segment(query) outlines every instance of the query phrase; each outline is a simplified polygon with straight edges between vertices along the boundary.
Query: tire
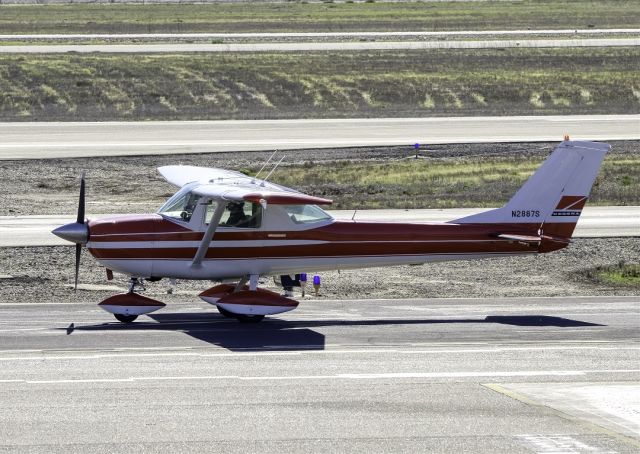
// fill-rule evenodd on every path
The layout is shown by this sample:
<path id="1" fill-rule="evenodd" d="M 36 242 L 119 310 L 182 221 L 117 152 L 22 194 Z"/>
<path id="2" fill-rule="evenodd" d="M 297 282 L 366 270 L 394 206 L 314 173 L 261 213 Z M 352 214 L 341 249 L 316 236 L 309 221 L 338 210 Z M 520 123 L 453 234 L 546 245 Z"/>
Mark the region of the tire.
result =
<path id="1" fill-rule="evenodd" d="M 265 316 L 263 315 L 251 315 L 239 314 L 235 314 L 235 318 L 241 323 L 245 323 L 249 324 L 253 323 L 257 323 L 263 320 Z"/>
<path id="2" fill-rule="evenodd" d="M 216 306 L 220 314 L 227 318 L 233 318 L 237 315 L 225 309 L 220 306 Z"/>
<path id="3" fill-rule="evenodd" d="M 131 323 L 137 319 L 139 315 L 132 315 L 118 314 L 114 314 L 115 318 L 119 321 L 123 323 Z"/>

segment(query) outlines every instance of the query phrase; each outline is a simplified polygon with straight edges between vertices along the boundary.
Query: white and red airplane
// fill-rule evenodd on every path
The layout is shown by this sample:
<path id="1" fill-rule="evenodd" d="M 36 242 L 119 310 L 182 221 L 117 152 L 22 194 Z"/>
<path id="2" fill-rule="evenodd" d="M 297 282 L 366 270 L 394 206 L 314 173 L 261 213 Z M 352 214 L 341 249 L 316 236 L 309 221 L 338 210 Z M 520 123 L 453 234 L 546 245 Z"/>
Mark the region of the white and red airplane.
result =
<path id="1" fill-rule="evenodd" d="M 504 207 L 444 223 L 366 222 L 335 220 L 318 206 L 331 204 L 331 200 L 315 197 L 234 171 L 188 166 L 159 167 L 160 173 L 171 183 L 181 188 L 154 214 L 120 216 L 85 221 L 85 183 L 82 177 L 77 222 L 57 228 L 53 233 L 76 244 L 76 288 L 82 244 L 105 267 L 131 276 L 130 292 L 108 298 L 99 305 L 122 322 L 132 322 L 138 316 L 162 308 L 164 304 L 134 292 L 143 278 L 152 281 L 162 278 L 231 281 L 235 284 L 221 284 L 200 293 L 202 299 L 216 306 L 222 314 L 246 322 L 258 322 L 266 316 L 296 309 L 299 302 L 269 290 L 258 288 L 259 277 L 267 275 L 292 275 L 296 273 L 507 256 L 551 252 L 567 246 L 605 155 L 610 148 L 609 144 L 568 140 L 561 143 Z"/>

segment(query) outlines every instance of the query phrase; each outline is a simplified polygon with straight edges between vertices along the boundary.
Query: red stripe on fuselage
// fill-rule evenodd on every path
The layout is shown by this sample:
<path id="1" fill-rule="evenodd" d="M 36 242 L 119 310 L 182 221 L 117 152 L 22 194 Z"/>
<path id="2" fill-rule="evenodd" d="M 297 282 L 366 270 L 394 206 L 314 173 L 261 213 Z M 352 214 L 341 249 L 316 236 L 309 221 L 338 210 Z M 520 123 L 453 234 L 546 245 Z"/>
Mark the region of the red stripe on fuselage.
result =
<path id="1" fill-rule="evenodd" d="M 213 240 L 227 241 L 262 240 L 273 240 L 275 234 L 279 240 L 337 241 L 414 241 L 437 240 L 482 240 L 498 233 L 506 233 L 528 235 L 537 235 L 538 224 L 446 224 L 442 223 L 428 224 L 410 224 L 375 222 L 364 223 L 348 221 L 337 221 L 322 227 L 298 231 L 260 231 L 256 230 L 240 231 L 217 231 Z M 201 241 L 204 231 L 192 231 L 160 218 L 162 222 L 157 221 L 146 231 L 141 231 L 141 226 L 134 222 L 134 228 L 128 231 L 122 226 L 114 227 L 112 232 L 102 224 L 98 229 L 90 224 L 91 242 L 133 242 L 156 241 Z"/>
<path id="2" fill-rule="evenodd" d="M 337 221 L 329 225 L 304 231 L 282 232 L 287 238 L 278 238 L 279 245 L 270 246 L 268 236 L 275 232 L 233 232 L 216 234 L 211 246 L 206 255 L 206 259 L 236 259 L 259 258 L 369 256 L 452 254 L 470 254 L 528 252 L 535 250 L 527 244 L 495 238 L 498 233 L 508 232 L 512 234 L 537 235 L 538 224 L 485 225 L 371 223 L 360 223 L 344 221 Z M 92 234 L 90 252 L 99 259 L 192 259 L 198 249 L 192 245 L 181 247 L 159 247 L 103 249 L 98 246 L 103 240 L 100 236 Z M 182 232 L 158 232 L 147 240 L 138 235 L 116 236 L 121 241 L 135 244 L 142 241 L 186 241 L 200 240 L 203 232 L 192 232 L 193 236 L 185 237 Z M 280 243 L 287 240 L 323 241 L 321 244 L 288 245 Z M 241 247 L 242 240 L 264 240 L 264 246 Z M 238 241 L 238 246 L 216 246 L 215 240 Z"/>

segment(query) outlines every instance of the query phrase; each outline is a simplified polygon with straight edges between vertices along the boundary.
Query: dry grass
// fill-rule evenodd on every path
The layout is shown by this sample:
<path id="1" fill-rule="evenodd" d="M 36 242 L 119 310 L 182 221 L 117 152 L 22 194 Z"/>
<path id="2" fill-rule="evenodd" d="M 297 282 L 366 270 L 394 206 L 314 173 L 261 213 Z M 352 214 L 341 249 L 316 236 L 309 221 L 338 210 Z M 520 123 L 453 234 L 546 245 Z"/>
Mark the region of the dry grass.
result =
<path id="1" fill-rule="evenodd" d="M 607 113 L 636 113 L 640 111 L 640 57 L 639 48 L 594 48 L 590 49 L 537 49 L 447 50 L 398 52 L 290 53 L 162 55 L 33 55 L 0 57 L 0 120 L 129 120 L 152 119 L 228 119 L 321 117 L 381 117 L 400 116 Z"/>
<path id="2" fill-rule="evenodd" d="M 488 156 L 450 159 L 408 159 L 380 162 L 372 161 L 358 162 L 346 161 L 316 164 L 312 162 L 303 165 L 287 166 L 274 172 L 272 179 L 286 186 L 294 187 L 306 192 L 333 198 L 335 209 L 410 208 L 488 207 L 501 205 L 507 201 L 542 162 L 542 158 L 522 158 Z M 594 186 L 590 203 L 602 205 L 640 205 L 640 155 L 608 155 Z"/>
<path id="3" fill-rule="evenodd" d="M 0 5 L 0 28 L 5 33 L 92 33 L 220 32 L 329 31 L 354 30 L 461 30 L 549 29 L 615 28 L 636 27 L 640 11 L 640 5 L 634 0 L 610 0 L 603 2 L 588 0 L 521 0 L 516 2 L 497 1 L 477 2 L 418 2 L 308 3 L 299 0 L 282 3 L 242 2 L 234 3 L 137 5 L 117 4 L 17 5 Z"/>

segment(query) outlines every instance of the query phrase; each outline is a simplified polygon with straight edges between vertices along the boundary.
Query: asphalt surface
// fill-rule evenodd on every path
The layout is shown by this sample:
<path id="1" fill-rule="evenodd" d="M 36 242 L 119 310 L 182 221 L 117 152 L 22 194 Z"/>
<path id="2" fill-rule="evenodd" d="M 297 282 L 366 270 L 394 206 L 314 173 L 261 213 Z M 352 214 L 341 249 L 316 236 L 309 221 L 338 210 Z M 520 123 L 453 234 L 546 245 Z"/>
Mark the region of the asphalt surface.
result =
<path id="1" fill-rule="evenodd" d="M 576 115 L 571 116 L 461 117 L 421 118 L 278 120 L 99 122 L 38 122 L 0 123 L 0 160 L 167 154 L 251 151 L 391 145 L 421 144 L 559 141 L 568 133 L 573 140 L 640 140 L 640 115 Z"/>
<path id="2" fill-rule="evenodd" d="M 640 321 L 637 297 L 332 301 L 305 301 L 296 311 L 248 326 L 223 318 L 204 303 L 177 303 L 132 325 L 122 325 L 90 302 L 97 294 L 89 294 L 86 304 L 0 304 L 0 450 L 15 452 L 340 452 L 550 452 L 629 453 L 640 450 Z"/>
<path id="3" fill-rule="evenodd" d="M 395 37 L 404 38 L 462 36 L 466 37 L 485 36 L 510 36 L 575 35 L 640 34 L 640 29 L 634 28 L 622 28 L 620 29 L 565 29 L 515 30 L 473 30 L 451 31 L 415 31 L 369 32 L 362 31 L 348 32 L 284 32 L 262 33 L 116 33 L 106 34 L 102 33 L 82 34 L 0 34 L 0 41 L 29 40 L 80 40 L 103 39 L 240 39 L 254 39 L 258 40 L 287 38 L 298 39 L 358 38 L 362 37 L 371 38 L 382 38 Z"/>
<path id="4" fill-rule="evenodd" d="M 350 42 L 302 42 L 268 43 L 190 44 L 72 44 L 30 45 L 0 46 L 0 54 L 47 53 L 129 53 L 175 53 L 206 52 L 210 53 L 223 52 L 292 52 L 317 51 L 397 50 L 448 49 L 520 48 L 598 47 L 624 47 L 640 45 L 640 38 L 588 38 L 586 39 L 540 39 L 496 40 L 440 41 Z"/>
<path id="5" fill-rule="evenodd" d="M 43 246 L 68 245 L 71 244 L 51 234 L 52 230 L 66 223 L 74 222 L 75 218 L 68 216 L 43 216 L 0 216 L 0 247 Z M 640 207 L 630 206 L 614 206 L 612 207 L 586 207 L 575 230 L 574 237 L 583 238 L 595 238 L 640 236 Z M 444 222 L 485 211 L 490 208 L 470 208 L 468 209 L 427 209 L 405 210 L 396 209 L 376 210 L 359 210 L 355 212 L 351 210 L 328 211 L 331 215 L 338 219 L 354 219 L 358 221 L 372 221 L 377 220 L 399 222 Z M 97 215 L 90 218 L 98 218 L 107 215 Z"/>

